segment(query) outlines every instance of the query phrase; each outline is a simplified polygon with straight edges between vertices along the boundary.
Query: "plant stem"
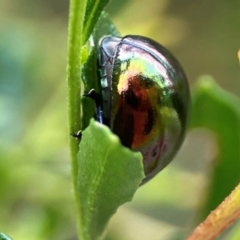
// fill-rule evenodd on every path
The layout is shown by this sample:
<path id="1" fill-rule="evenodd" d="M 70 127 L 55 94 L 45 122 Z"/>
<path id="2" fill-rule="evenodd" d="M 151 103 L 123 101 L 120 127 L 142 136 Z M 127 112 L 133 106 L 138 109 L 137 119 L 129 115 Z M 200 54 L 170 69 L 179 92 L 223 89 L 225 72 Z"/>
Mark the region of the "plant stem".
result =
<path id="1" fill-rule="evenodd" d="M 210 213 L 203 223 L 201 223 L 187 239 L 188 240 L 212 240 L 216 238 L 218 236 L 238 218 L 240 217 L 240 183 L 233 191 L 215 210 Z"/>
<path id="2" fill-rule="evenodd" d="M 80 104 L 81 82 L 80 80 L 81 76 L 81 63 L 80 54 L 82 46 L 82 37 L 84 17 L 86 6 L 86 0 L 70 0 L 70 12 L 69 21 L 68 44 L 68 49 L 67 72 L 68 96 L 68 106 L 69 124 L 69 128 L 70 134 L 75 133 L 81 129 L 81 113 Z M 78 221 L 79 237 L 81 237 L 81 240 L 84 240 L 81 235 L 80 227 L 82 226 L 81 221 L 81 215 L 80 206 L 77 189 L 78 164 L 77 161 L 77 154 L 79 150 L 79 141 L 72 137 L 70 137 L 70 154 L 71 158 L 72 178 L 74 191 L 74 195 L 76 204 L 76 209 Z"/>

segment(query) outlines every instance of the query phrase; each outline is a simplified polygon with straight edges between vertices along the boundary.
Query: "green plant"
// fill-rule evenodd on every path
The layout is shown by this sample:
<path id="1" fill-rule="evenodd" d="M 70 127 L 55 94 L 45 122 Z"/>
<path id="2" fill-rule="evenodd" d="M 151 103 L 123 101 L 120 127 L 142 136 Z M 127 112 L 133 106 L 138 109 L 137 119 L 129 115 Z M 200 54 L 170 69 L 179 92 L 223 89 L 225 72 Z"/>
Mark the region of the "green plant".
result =
<path id="1" fill-rule="evenodd" d="M 66 1 L 58 1 L 57 5 L 49 1 L 36 0 L 32 3 L 25 0 L 19 0 L 17 5 L 4 4 L 0 11 L 3 20 L 0 29 L 1 34 L 0 53 L 0 133 L 0 231 L 5 232 L 14 239 L 34 240 L 51 239 L 65 240 L 77 239 L 75 224 L 77 215 L 79 235 L 82 239 L 99 238 L 109 218 L 116 210 L 117 206 L 130 199 L 137 188 L 137 183 L 142 176 L 141 157 L 120 146 L 116 137 L 105 126 L 100 126 L 91 119 L 94 109 L 92 101 L 81 97 L 84 89 L 99 88 L 96 73 L 95 57 L 97 41 L 103 34 L 120 35 L 106 14 L 102 10 L 109 1 L 71 1 L 71 24 L 69 30 L 72 35 L 69 44 L 69 104 L 70 132 L 66 131 L 66 93 L 65 79 L 66 15 L 56 12 L 56 8 L 63 7 Z M 125 204 L 112 219 L 104 239 L 184 239 L 232 190 L 239 182 L 239 145 L 240 102 L 239 98 L 220 87 L 212 77 L 204 75 L 200 78 L 192 89 L 192 115 L 189 132 L 185 144 L 173 163 L 146 185 L 138 189 L 131 203 Z M 211 2 L 200 4 L 192 2 L 186 6 L 185 1 L 149 1 L 125 1 L 113 1 L 114 10 L 113 17 L 120 29 L 123 22 L 122 32 L 135 33 L 139 31 L 171 45 L 183 49 L 187 45 L 184 54 L 186 71 L 191 81 L 195 80 L 198 70 L 211 73 L 220 84 L 238 94 L 237 88 L 233 88 L 238 70 L 234 54 L 238 45 L 238 11 L 239 1 L 220 2 L 212 9 Z M 189 239 L 211 239 L 238 217 L 239 211 L 239 189 L 237 188 L 210 217 L 196 229 Z M 238 240 L 240 235 L 238 221 L 219 239 Z M 66 141 L 69 137 L 71 142 L 72 167 L 74 191 L 72 195 L 70 178 L 68 148 Z M 101 175 L 96 179 L 93 191 L 88 190 L 88 180 L 99 173 L 99 169 L 112 170 Z M 76 132 L 80 129 L 84 130 L 84 136 L 79 148 L 79 141 L 69 135 Z M 122 165 L 118 166 L 110 161 L 116 151 L 123 160 Z M 106 190 L 114 198 L 109 206 L 104 203 Z M 104 153 L 102 147 L 95 147 L 100 141 L 109 147 L 109 151 Z M 125 170 L 127 162 L 130 162 L 129 174 Z M 0 233 L 0 239 L 9 239 L 5 234 Z M 193 62 L 192 52 L 197 56 Z M 211 155 L 205 157 L 210 148 Z M 33 15 L 33 7 L 38 6 Z M 203 160 L 214 160 L 207 163 Z M 73 195 L 75 199 L 76 207 L 74 206 Z M 92 34 L 91 41 L 87 41 Z M 208 21 L 202 21 L 203 17 Z M 146 5 L 148 10 L 144 11 Z"/>
<path id="2" fill-rule="evenodd" d="M 68 76 L 69 94 L 69 112 L 70 134 L 75 133 L 80 129 L 86 129 L 83 133 L 83 139 L 80 145 L 80 150 L 78 155 L 78 141 L 72 137 L 70 141 L 72 162 L 73 178 L 77 208 L 77 214 L 79 218 L 79 235 L 81 239 L 87 240 L 98 239 L 101 235 L 107 222 L 111 216 L 121 204 L 131 199 L 139 184 L 143 175 L 141 171 L 141 157 L 121 147 L 116 139 L 106 127 L 100 125 L 93 121 L 87 128 L 89 118 L 93 111 L 88 112 L 92 107 L 89 102 L 83 102 L 83 116 L 81 119 L 80 98 L 81 76 L 83 79 L 85 89 L 98 88 L 96 78 L 95 71 L 89 71 L 96 60 L 96 51 L 93 46 L 89 46 L 87 41 L 92 34 L 92 41 L 96 44 L 101 36 L 113 33 L 118 34 L 116 30 L 105 14 L 101 12 L 108 1 L 81 1 L 74 0 L 71 4 L 70 14 L 69 39 Z M 226 107 L 225 111 L 230 118 L 234 117 L 236 121 L 234 128 L 239 127 L 239 108 L 235 109 L 239 100 L 226 93 L 217 86 L 212 80 L 207 77 L 203 77 L 193 96 L 193 117 L 191 123 L 191 127 L 202 126 L 210 128 L 219 135 L 219 141 L 222 143 L 221 148 L 227 147 L 228 136 L 231 130 L 224 130 L 224 121 L 217 123 L 217 119 L 221 116 L 223 107 Z M 222 156 L 221 163 L 213 172 L 213 180 L 209 194 L 209 198 L 204 206 L 204 216 L 221 200 L 225 197 L 230 187 L 237 183 L 238 176 L 235 172 L 231 181 L 219 192 L 218 185 L 218 178 L 225 175 L 229 165 L 229 159 L 235 160 L 229 156 Z M 113 166 L 110 160 L 116 150 L 122 158 L 128 162 Z M 88 181 L 95 181 L 94 188 L 88 188 Z M 124 164 L 130 164 L 132 164 L 127 173 Z M 218 194 L 219 198 L 211 198 L 211 194 Z M 219 109 L 219 116 L 212 110 Z M 139 169 L 134 171 L 135 175 L 130 175 L 134 168 Z M 102 144 L 96 144 L 102 139 Z M 114 175 L 114 182 L 110 181 Z M 213 117 L 208 116 L 212 113 L 214 113 Z M 239 162 L 233 162 L 238 166 Z M 82 118 L 83 126 L 80 125 Z M 108 148 L 107 152 L 102 150 Z M 135 158 L 132 162 L 128 160 Z M 102 159 L 102 161 L 97 161 L 97 159 Z M 237 142 L 239 137 L 236 136 Z M 234 156 L 239 155 L 237 152 Z M 206 119 L 202 118 L 206 115 Z M 233 125 L 229 128 L 233 129 Z M 126 153 L 126 157 L 122 156 Z M 108 204 L 104 203 L 105 200 Z"/>
<path id="3" fill-rule="evenodd" d="M 72 164 L 72 169 L 75 197 L 79 222 L 79 234 L 80 238 L 85 240 L 98 239 L 102 234 L 106 225 L 110 218 L 116 211 L 119 206 L 127 201 L 130 201 L 144 176 L 142 170 L 142 158 L 140 153 L 135 153 L 123 147 L 115 136 L 106 127 L 91 120 L 91 123 L 83 133 L 79 154 L 77 154 L 79 141 L 72 137 L 70 140 Z M 87 41 L 92 33 L 93 40 L 96 44 L 101 36 L 116 32 L 106 15 L 101 13 L 108 1 L 72 1 L 70 9 L 69 42 L 68 71 L 69 105 L 69 124 L 70 134 L 75 133 L 82 128 L 81 123 L 80 109 L 81 77 L 84 77 L 85 89 L 97 88 L 96 83 L 96 71 L 92 71 L 92 67 L 95 66 L 96 58 L 96 50 L 92 47 L 87 45 Z M 91 107 L 90 103 L 84 102 L 83 108 L 88 109 L 83 116 L 84 130 L 89 120 L 89 114 Z M 107 21 L 106 27 L 102 28 L 101 24 L 105 21 Z M 84 64 L 83 75 L 80 74 L 82 69 L 80 64 Z M 88 71 L 89 64 L 91 71 Z M 99 21 L 99 26 L 96 25 Z"/>

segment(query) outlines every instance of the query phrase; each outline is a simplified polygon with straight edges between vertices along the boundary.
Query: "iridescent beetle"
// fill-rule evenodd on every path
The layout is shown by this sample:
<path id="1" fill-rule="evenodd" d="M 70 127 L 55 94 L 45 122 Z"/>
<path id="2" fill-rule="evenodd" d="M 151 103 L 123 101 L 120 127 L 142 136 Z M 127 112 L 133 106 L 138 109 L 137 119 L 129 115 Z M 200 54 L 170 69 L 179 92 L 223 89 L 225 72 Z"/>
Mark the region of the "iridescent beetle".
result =
<path id="1" fill-rule="evenodd" d="M 171 54 L 171 53 L 158 43 L 146 37 L 129 35 L 122 38 L 110 36 L 106 36 L 101 39 L 99 46 L 99 64 L 101 93 L 96 93 L 94 89 L 84 95 L 94 99 L 96 104 L 96 109 L 97 120 L 101 123 L 108 125 L 113 132 L 118 135 L 123 145 L 135 151 L 139 151 L 143 154 L 144 169 L 146 177 L 143 181 L 143 183 L 149 180 L 166 166 L 172 159 L 182 144 L 187 126 L 189 111 L 190 99 L 189 88 L 187 80 L 183 70 L 178 62 Z"/>

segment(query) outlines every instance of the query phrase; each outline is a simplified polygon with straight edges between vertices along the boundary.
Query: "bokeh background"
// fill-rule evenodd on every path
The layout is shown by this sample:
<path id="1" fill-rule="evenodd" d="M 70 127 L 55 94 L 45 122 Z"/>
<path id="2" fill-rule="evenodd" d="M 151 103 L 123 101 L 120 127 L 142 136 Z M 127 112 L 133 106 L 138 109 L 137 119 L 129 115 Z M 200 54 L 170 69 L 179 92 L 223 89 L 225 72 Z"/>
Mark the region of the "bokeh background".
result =
<path id="1" fill-rule="evenodd" d="M 69 2 L 64 0 L 0 0 L 0 200 L 0 230 L 6 233 L 16 240 L 36 240 L 41 239 L 76 240 L 77 238 L 70 170 L 69 150 L 68 145 L 66 78 L 67 32 Z M 106 10 L 122 35 L 131 34 L 145 35 L 156 40 L 165 46 L 178 58 L 185 70 L 192 88 L 199 77 L 204 74 L 211 75 L 221 87 L 240 97 L 240 68 L 236 53 L 240 47 L 240 1 L 208 0 L 197 1 L 183 0 L 124 0 L 120 1 L 112 0 Z M 174 161 L 154 179 L 139 189 L 132 202 L 122 206 L 111 220 L 106 235 L 106 240 L 172 240 L 183 239 L 199 222 L 199 212 L 207 190 L 212 164 L 218 153 L 218 145 L 214 134 L 206 129 L 196 129 L 189 131 L 182 148 Z M 220 239 L 234 239 L 238 236 L 239 223 L 235 223 Z"/>

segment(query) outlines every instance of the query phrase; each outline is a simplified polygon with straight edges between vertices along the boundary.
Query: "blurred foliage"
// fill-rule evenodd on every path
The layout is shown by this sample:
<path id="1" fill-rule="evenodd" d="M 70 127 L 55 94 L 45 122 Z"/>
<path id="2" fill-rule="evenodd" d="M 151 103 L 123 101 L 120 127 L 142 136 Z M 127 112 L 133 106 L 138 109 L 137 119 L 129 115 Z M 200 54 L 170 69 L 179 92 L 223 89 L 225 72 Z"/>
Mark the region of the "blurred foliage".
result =
<path id="1" fill-rule="evenodd" d="M 206 194 L 206 201 L 200 214 L 204 217 L 213 209 L 222 202 L 223 199 L 238 185 L 240 178 L 239 170 L 240 166 L 240 99 L 233 95 L 225 91 L 218 86 L 210 76 L 203 76 L 199 81 L 197 87 L 193 93 L 192 106 L 192 116 L 191 127 L 206 127 L 214 133 L 216 137 L 219 151 L 211 166 L 212 170 L 210 174 L 209 188 Z"/>
<path id="2" fill-rule="evenodd" d="M 0 240 L 11 240 L 8 236 L 3 233 L 0 233 Z"/>
<path id="3" fill-rule="evenodd" d="M 63 0 L 36 1 L 24 0 L 13 1 L 0 0 L 1 5 L 0 12 L 0 150 L 0 231 L 6 233 L 14 239 L 35 240 L 41 239 L 76 240 L 77 236 L 70 172 L 70 167 L 68 147 L 65 70 L 66 66 L 68 11 L 68 2 Z M 216 192 L 222 195 L 228 194 L 225 186 L 239 181 L 238 171 L 239 166 L 234 164 L 239 160 L 239 123 L 237 110 L 231 113 L 226 110 L 226 104 L 222 103 L 211 107 L 206 99 L 200 110 L 193 105 L 193 118 L 210 120 L 217 118 L 216 124 L 224 134 L 227 145 L 223 149 L 215 132 L 204 129 L 191 129 L 181 150 L 173 163 L 147 184 L 139 189 L 132 202 L 122 207 L 110 222 L 106 239 L 110 240 L 167 239 L 176 239 L 180 236 L 184 236 L 198 223 L 199 211 L 206 201 L 209 188 L 213 182 L 212 176 L 219 156 L 224 156 L 229 163 L 225 162 L 226 173 L 223 166 L 224 176 L 218 175 Z M 239 67 L 236 53 L 240 47 L 239 15 L 240 5 L 239 0 L 227 1 L 204 0 L 200 2 L 186 0 L 178 0 L 120 1 L 112 0 L 107 9 L 113 21 L 123 35 L 128 33 L 148 36 L 155 39 L 170 49 L 182 64 L 192 85 L 201 74 L 211 74 L 221 87 L 240 97 Z M 240 238 L 239 223 L 237 223 L 219 239 L 235 240 Z M 232 109 L 239 109 L 238 99 L 215 85 L 218 98 L 228 102 L 228 97 L 236 99 Z M 220 201 L 220 197 L 211 195 L 211 208 Z"/>

